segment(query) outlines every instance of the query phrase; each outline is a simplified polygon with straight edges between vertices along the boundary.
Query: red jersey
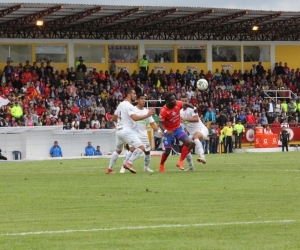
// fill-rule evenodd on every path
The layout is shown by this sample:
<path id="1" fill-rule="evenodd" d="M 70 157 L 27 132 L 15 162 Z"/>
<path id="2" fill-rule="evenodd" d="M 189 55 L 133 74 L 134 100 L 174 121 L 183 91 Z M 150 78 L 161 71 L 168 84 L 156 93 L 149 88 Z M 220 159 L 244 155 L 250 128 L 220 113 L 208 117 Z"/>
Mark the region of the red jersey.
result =
<path id="1" fill-rule="evenodd" d="M 165 128 L 169 131 L 173 131 L 180 127 L 180 109 L 182 108 L 183 104 L 184 103 L 180 101 L 176 101 L 176 105 L 174 108 L 170 109 L 166 107 L 166 105 L 163 106 L 160 111 L 160 116 L 159 120 L 164 123 Z"/>

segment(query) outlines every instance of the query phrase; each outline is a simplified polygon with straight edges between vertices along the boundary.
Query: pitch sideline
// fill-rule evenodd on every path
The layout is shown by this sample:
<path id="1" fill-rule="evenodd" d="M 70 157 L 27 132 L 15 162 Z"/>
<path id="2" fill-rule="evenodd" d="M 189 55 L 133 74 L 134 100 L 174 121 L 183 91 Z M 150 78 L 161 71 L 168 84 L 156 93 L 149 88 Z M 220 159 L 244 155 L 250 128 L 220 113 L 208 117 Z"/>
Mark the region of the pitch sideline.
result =
<path id="1" fill-rule="evenodd" d="M 161 228 L 170 228 L 193 227 L 209 227 L 220 226 L 243 225 L 250 225 L 261 224 L 290 223 L 294 223 L 299 222 L 299 220 L 295 220 L 289 219 L 291 220 L 271 220 L 261 221 L 239 222 L 235 222 L 213 223 L 191 224 L 166 224 L 150 226 L 134 226 L 122 227 L 104 228 L 84 229 L 64 230 L 42 231 L 30 232 L 8 233 L 4 234 L 0 234 L 0 237 L 9 236 L 21 236 L 34 235 L 57 234 L 71 233 L 84 232 L 92 232 L 107 231 L 130 230 L 154 229 Z"/>

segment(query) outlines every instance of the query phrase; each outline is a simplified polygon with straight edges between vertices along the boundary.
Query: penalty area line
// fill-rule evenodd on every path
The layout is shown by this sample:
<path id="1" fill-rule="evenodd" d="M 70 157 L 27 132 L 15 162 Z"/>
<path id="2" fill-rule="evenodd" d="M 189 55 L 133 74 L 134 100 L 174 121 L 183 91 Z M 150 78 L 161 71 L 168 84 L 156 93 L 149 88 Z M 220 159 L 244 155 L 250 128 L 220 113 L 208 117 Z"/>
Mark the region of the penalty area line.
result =
<path id="1" fill-rule="evenodd" d="M 264 221 L 259 221 L 239 222 L 235 222 L 213 223 L 190 224 L 167 224 L 148 226 L 135 226 L 119 227 L 105 228 L 83 229 L 56 230 L 48 231 L 38 231 L 28 232 L 10 233 L 0 234 L 0 237 L 9 236 L 20 236 L 35 235 L 58 234 L 74 233 L 83 232 L 96 232 L 107 231 L 130 230 L 139 230 L 148 229 L 167 228 L 171 228 L 194 227 L 214 227 L 221 226 L 244 225 L 267 224 L 274 224 L 279 223 L 277 224 L 286 223 L 291 223 L 300 222 L 297 220 L 268 220 Z"/>

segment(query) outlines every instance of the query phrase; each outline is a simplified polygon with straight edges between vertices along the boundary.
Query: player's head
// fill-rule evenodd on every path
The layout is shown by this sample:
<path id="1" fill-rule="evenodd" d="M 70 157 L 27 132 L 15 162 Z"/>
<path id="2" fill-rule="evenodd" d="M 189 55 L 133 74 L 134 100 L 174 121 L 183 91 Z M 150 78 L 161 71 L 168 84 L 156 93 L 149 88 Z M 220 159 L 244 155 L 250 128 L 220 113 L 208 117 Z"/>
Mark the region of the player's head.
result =
<path id="1" fill-rule="evenodd" d="M 130 98 L 131 103 L 132 102 L 135 102 L 136 98 L 136 94 L 135 90 L 129 87 L 125 89 L 125 95 L 126 99 L 129 98 Z"/>
<path id="2" fill-rule="evenodd" d="M 181 101 L 184 102 L 188 102 L 188 99 L 186 95 L 182 95 L 181 97 Z"/>
<path id="3" fill-rule="evenodd" d="M 168 108 L 172 108 L 176 106 L 176 99 L 173 93 L 168 93 L 165 97 L 166 105 Z"/>
<path id="4" fill-rule="evenodd" d="M 137 96 L 137 101 L 138 105 L 144 107 L 145 103 L 145 95 L 142 93 L 138 93 Z"/>

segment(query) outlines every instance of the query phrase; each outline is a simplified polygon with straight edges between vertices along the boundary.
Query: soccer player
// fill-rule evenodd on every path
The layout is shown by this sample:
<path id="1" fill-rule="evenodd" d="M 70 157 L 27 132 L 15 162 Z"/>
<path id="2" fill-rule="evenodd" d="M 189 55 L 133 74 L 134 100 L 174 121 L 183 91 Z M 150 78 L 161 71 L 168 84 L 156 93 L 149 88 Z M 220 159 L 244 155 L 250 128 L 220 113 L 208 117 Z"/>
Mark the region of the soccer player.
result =
<path id="1" fill-rule="evenodd" d="M 192 138 L 194 142 L 196 145 L 196 150 L 200 157 L 196 159 L 199 162 L 203 162 L 201 163 L 206 164 L 206 159 L 205 159 L 203 146 L 201 141 L 208 136 L 208 131 L 207 127 L 203 124 L 198 115 L 197 110 L 187 107 L 184 103 L 183 107 L 180 112 L 181 119 L 184 124 L 186 129 Z M 183 101 L 187 101 L 187 98 L 183 96 L 181 99 Z"/>
<path id="2" fill-rule="evenodd" d="M 160 111 L 159 125 L 162 131 L 164 131 L 164 143 L 165 151 L 162 156 L 159 168 L 159 172 L 164 172 L 164 164 L 170 153 L 173 145 L 176 139 L 180 140 L 183 144 L 181 155 L 179 160 L 176 166 L 183 170 L 184 170 L 184 166 L 183 162 L 186 157 L 190 151 L 196 144 L 190 140 L 187 134 L 183 129 L 180 124 L 181 119 L 180 118 L 180 110 L 183 106 L 183 102 L 179 101 L 176 101 L 174 94 L 170 93 L 165 96 L 166 103 Z M 192 104 L 185 103 L 189 107 L 193 108 Z"/>
<path id="3" fill-rule="evenodd" d="M 134 129 L 135 125 L 134 121 L 137 121 L 145 119 L 151 116 L 155 113 L 155 109 L 149 109 L 146 115 L 139 116 L 135 113 L 134 108 L 132 104 L 136 99 L 136 93 L 134 89 L 130 88 L 125 88 L 125 97 L 124 101 L 119 104 L 116 111 L 114 117 L 113 115 L 113 120 L 117 120 L 116 139 L 116 151 L 112 155 L 109 166 L 106 172 L 108 174 L 114 173 L 113 171 L 113 167 L 117 160 L 120 153 L 122 152 L 123 146 L 126 143 L 132 145 L 135 149 L 128 161 L 124 164 L 124 168 L 135 174 L 136 172 L 132 167 L 133 160 L 136 160 L 145 149 L 145 148 L 142 142 L 139 138 L 135 130 Z"/>
<path id="4" fill-rule="evenodd" d="M 158 126 L 155 124 L 154 120 L 151 115 L 149 118 L 148 116 L 148 118 L 134 122 L 136 123 L 135 129 L 138 136 L 142 142 L 145 148 L 144 165 L 144 171 L 147 172 L 153 172 L 153 170 L 149 168 L 150 160 L 151 160 L 150 153 L 150 143 L 148 138 L 147 129 L 148 124 L 151 124 L 150 125 L 155 132 L 159 130 Z M 140 93 L 137 96 L 137 106 L 134 107 L 135 114 L 139 116 L 142 116 L 148 114 L 148 109 L 144 108 L 145 102 L 145 98 L 144 94 Z M 132 146 L 127 152 L 125 156 L 124 162 L 123 164 L 131 157 L 133 150 Z M 125 168 L 122 166 L 120 173 L 125 173 Z"/>

